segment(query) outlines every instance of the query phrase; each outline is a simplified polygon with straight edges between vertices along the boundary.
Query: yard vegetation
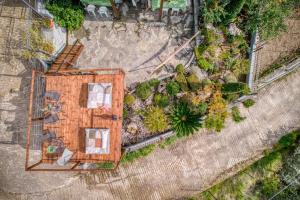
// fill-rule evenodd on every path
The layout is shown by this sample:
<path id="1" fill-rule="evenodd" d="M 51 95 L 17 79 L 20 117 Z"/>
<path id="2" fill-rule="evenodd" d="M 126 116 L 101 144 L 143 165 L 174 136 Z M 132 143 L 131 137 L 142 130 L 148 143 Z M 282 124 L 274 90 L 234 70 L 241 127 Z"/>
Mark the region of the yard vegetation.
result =
<path id="1" fill-rule="evenodd" d="M 84 12 L 83 8 L 79 5 L 75 5 L 72 1 L 73 0 L 50 0 L 46 5 L 47 10 L 54 16 L 54 21 L 60 25 L 60 26 L 65 27 L 67 30 L 71 31 L 79 29 L 83 23 L 84 19 Z"/>
<path id="2" fill-rule="evenodd" d="M 263 158 L 259 160 L 236 175 L 212 187 L 199 195 L 191 198 L 192 199 L 206 200 L 225 199 L 269 199 L 271 198 L 275 200 L 296 200 L 300 199 L 300 183 L 299 179 L 300 161 L 299 153 L 300 149 L 300 131 L 294 131 L 282 137 L 272 150 L 266 152 Z"/>
<path id="3" fill-rule="evenodd" d="M 126 141 L 130 144 L 135 143 L 140 133 L 145 138 L 157 135 L 172 129 L 177 135 L 166 140 L 159 145 L 164 147 L 175 142 L 179 137 L 191 135 L 201 128 L 205 128 L 220 132 L 225 125 L 225 120 L 230 115 L 235 122 L 240 122 L 245 119 L 240 113 L 237 107 L 232 107 L 232 112 L 228 114 L 228 104 L 236 100 L 240 97 L 249 94 L 250 90 L 246 83 L 246 79 L 249 69 L 249 38 L 254 31 L 258 30 L 264 39 L 270 38 L 276 35 L 284 29 L 283 18 L 289 16 L 296 4 L 296 0 L 273 1 L 261 0 L 252 0 L 248 1 L 242 0 L 228 0 L 224 1 L 218 0 L 206 0 L 201 11 L 203 20 L 201 31 L 203 42 L 194 49 L 195 59 L 199 69 L 195 70 L 186 69 L 182 64 L 174 66 L 174 76 L 161 80 L 154 79 L 140 83 L 135 88 L 135 92 L 125 96 L 124 120 L 123 127 L 133 140 Z M 256 103 L 252 100 L 247 100 L 243 104 L 247 108 Z"/>

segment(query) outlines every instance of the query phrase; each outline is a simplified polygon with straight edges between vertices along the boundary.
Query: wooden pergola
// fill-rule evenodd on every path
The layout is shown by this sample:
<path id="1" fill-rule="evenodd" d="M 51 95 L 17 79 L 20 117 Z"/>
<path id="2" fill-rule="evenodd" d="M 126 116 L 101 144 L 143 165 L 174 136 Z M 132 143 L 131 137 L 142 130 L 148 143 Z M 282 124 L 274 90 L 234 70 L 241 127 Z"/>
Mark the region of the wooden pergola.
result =
<path id="1" fill-rule="evenodd" d="M 82 169 L 79 164 L 88 163 L 101 163 L 110 162 L 114 163 L 115 168 L 107 170 L 113 170 L 118 167 L 120 161 L 122 156 L 121 147 L 121 134 L 123 107 L 124 85 L 124 73 L 121 69 L 103 68 L 98 69 L 86 69 L 82 70 L 76 69 L 68 69 L 57 72 L 52 72 L 42 75 L 34 71 L 32 73 L 32 78 L 30 96 L 27 137 L 25 171 L 86 171 L 105 170 L 103 169 Z M 37 163 L 29 164 L 31 158 L 30 150 L 32 139 L 31 137 L 42 133 L 35 130 L 35 123 L 38 123 L 34 114 L 40 109 L 37 105 L 37 101 L 43 101 L 43 95 L 36 89 L 36 85 L 37 76 L 41 76 L 45 81 L 45 91 L 56 91 L 61 95 L 60 100 L 63 102 L 61 112 L 58 113 L 59 121 L 51 124 L 45 124 L 43 120 L 39 121 L 44 131 L 45 129 L 55 131 L 57 137 L 62 138 L 67 148 L 74 152 L 73 156 L 66 167 L 61 167 L 56 164 L 58 157 L 48 156 L 46 152 L 45 143 L 41 143 L 41 158 Z M 83 149 L 84 141 L 83 132 L 84 128 L 100 128 L 98 127 L 110 129 L 110 153 L 105 155 L 97 154 L 86 154 Z M 87 83 L 103 83 L 108 82 L 112 83 L 112 108 L 108 111 L 100 108 L 90 109 L 86 108 L 87 90 Z M 111 118 L 112 115 L 117 116 L 116 120 Z M 35 97 L 41 97 L 39 100 Z"/>

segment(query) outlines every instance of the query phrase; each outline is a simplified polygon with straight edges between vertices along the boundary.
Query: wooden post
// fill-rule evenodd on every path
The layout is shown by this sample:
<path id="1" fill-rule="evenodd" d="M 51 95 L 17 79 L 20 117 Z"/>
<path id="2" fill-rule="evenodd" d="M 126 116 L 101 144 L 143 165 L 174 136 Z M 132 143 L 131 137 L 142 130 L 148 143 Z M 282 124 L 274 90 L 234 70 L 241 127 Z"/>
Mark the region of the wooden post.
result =
<path id="1" fill-rule="evenodd" d="M 30 139 L 31 128 L 32 122 L 32 111 L 33 97 L 35 81 L 35 70 L 32 70 L 32 78 L 31 82 L 30 97 L 29 104 L 28 119 L 27 136 L 26 147 L 26 151 L 25 166 L 25 170 L 28 170 L 29 158 Z"/>
<path id="2" fill-rule="evenodd" d="M 116 19 L 120 19 L 120 13 L 116 6 L 115 1 L 114 0 L 110 0 L 112 6 L 113 14 Z"/>
<path id="3" fill-rule="evenodd" d="M 163 9 L 163 6 L 164 0 L 160 0 L 160 4 L 159 17 L 159 21 L 161 21 Z"/>

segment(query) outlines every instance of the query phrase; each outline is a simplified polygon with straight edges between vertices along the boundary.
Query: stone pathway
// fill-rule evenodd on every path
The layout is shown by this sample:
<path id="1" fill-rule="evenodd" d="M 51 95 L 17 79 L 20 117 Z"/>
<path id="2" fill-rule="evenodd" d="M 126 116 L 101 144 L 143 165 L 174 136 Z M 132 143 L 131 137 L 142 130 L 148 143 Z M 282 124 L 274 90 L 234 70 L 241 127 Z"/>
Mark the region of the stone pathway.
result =
<path id="1" fill-rule="evenodd" d="M 220 133 L 214 133 L 203 130 L 189 138 L 181 141 L 166 149 L 158 149 L 152 154 L 129 165 L 121 166 L 116 172 L 110 173 L 84 174 L 77 175 L 69 173 L 29 172 L 24 171 L 25 150 L 18 145 L 0 145 L 0 189 L 8 193 L 6 199 L 10 197 L 14 199 L 68 199 L 79 200 L 86 199 L 90 200 L 103 199 L 166 199 L 190 196 L 202 190 L 221 176 L 226 171 L 231 169 L 237 165 L 261 154 L 263 150 L 267 148 L 285 133 L 300 126 L 300 74 L 299 70 L 294 73 L 259 92 L 256 104 L 248 109 L 241 107 L 241 113 L 248 118 L 239 124 L 237 124 L 228 119 L 225 129 Z"/>

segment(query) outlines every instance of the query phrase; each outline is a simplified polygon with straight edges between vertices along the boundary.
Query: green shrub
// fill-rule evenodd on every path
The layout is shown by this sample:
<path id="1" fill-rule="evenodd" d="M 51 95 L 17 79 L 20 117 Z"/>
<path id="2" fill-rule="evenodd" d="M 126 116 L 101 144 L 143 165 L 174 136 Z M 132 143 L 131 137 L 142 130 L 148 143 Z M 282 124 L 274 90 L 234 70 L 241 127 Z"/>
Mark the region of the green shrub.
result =
<path id="1" fill-rule="evenodd" d="M 204 115 L 207 111 L 208 107 L 208 104 L 204 102 L 201 102 L 198 106 L 199 113 L 200 115 Z"/>
<path id="2" fill-rule="evenodd" d="M 238 83 L 227 83 L 223 84 L 221 90 L 223 95 L 224 94 L 236 94 L 245 95 L 249 94 L 250 91 L 248 86 L 244 83 L 236 82 Z"/>
<path id="3" fill-rule="evenodd" d="M 235 20 L 235 19 L 237 16 L 241 11 L 246 1 L 247 0 L 234 0 L 236 1 L 231 1 L 226 7 L 225 5 L 225 9 L 227 13 L 225 16 L 224 20 L 221 22 L 224 23 L 226 25 L 230 23 Z"/>
<path id="4" fill-rule="evenodd" d="M 290 148 L 296 145 L 296 141 L 299 140 L 300 136 L 300 132 L 299 131 L 295 131 L 293 132 L 292 132 L 282 137 L 281 138 L 275 146 L 276 151 L 277 150 L 280 150 Z"/>
<path id="5" fill-rule="evenodd" d="M 158 107 L 151 106 L 147 108 L 144 114 L 145 119 L 144 122 L 146 128 L 152 133 L 162 132 L 166 130 L 168 127 L 168 119 L 166 115 L 164 113 L 162 109 Z"/>
<path id="6" fill-rule="evenodd" d="M 207 61 L 205 58 L 201 57 L 197 60 L 197 62 L 198 66 L 202 69 L 206 71 L 208 71 L 213 70 L 214 66 L 214 65 Z"/>
<path id="7" fill-rule="evenodd" d="M 276 171 L 281 168 L 282 162 L 282 157 L 281 153 L 275 151 L 275 152 L 268 153 L 261 159 L 253 164 L 253 165 L 250 167 L 256 171 L 260 171 L 262 175 L 266 173 L 266 171 L 276 169 Z"/>
<path id="8" fill-rule="evenodd" d="M 211 1 L 203 1 L 203 6 L 204 4 L 202 11 L 201 9 L 201 13 L 203 17 L 203 19 L 205 24 L 210 23 L 217 23 L 221 22 L 224 17 L 224 16 L 226 13 L 224 9 L 224 3 L 229 2 L 227 1 L 213 1 L 209 0 Z"/>
<path id="9" fill-rule="evenodd" d="M 158 87 L 158 86 L 160 83 L 161 82 L 157 79 L 152 79 L 149 81 L 149 85 L 152 87 Z"/>
<path id="10" fill-rule="evenodd" d="M 151 95 L 152 91 L 151 92 L 151 87 L 148 82 L 142 82 L 144 83 L 140 83 L 138 84 L 135 92 L 138 97 L 143 100 L 145 100 Z"/>
<path id="11" fill-rule="evenodd" d="M 177 74 L 184 74 L 185 73 L 185 69 L 183 65 L 181 64 L 179 64 L 176 66 L 176 70 Z"/>
<path id="12" fill-rule="evenodd" d="M 248 99 L 243 102 L 244 107 L 248 108 L 254 105 L 255 103 L 255 101 L 251 99 Z"/>
<path id="13" fill-rule="evenodd" d="M 185 79 L 187 80 L 187 81 L 192 91 L 196 91 L 201 88 L 201 83 L 197 76 L 193 73 Z"/>
<path id="14" fill-rule="evenodd" d="M 80 28 L 84 20 L 84 12 L 82 8 L 83 7 L 73 5 L 71 0 L 66 0 L 62 1 L 58 0 L 51 0 L 50 2 L 46 4 L 46 7 L 49 12 L 54 15 L 54 21 L 58 23 L 61 26 L 66 28 L 71 31 L 75 30 Z"/>
<path id="15" fill-rule="evenodd" d="M 130 94 L 126 94 L 124 98 L 124 103 L 129 106 L 132 106 L 133 105 L 135 101 L 135 97 L 134 96 Z"/>
<path id="16" fill-rule="evenodd" d="M 172 128 L 176 133 L 178 137 L 187 136 L 194 133 L 194 132 L 198 130 L 199 127 L 201 127 L 200 116 L 199 114 L 196 114 L 189 108 L 187 103 L 183 103 L 181 102 L 177 104 L 176 104 L 172 110 L 170 116 L 170 120 Z"/>
<path id="17" fill-rule="evenodd" d="M 208 115 L 208 116 L 205 120 L 205 127 L 209 129 L 214 129 L 218 132 L 220 132 L 224 126 L 225 118 L 226 117 L 222 117 L 224 116 L 217 114 L 213 114 L 215 115 Z"/>
<path id="18" fill-rule="evenodd" d="M 227 106 L 226 102 L 222 97 L 222 95 L 220 91 L 216 91 L 213 95 L 213 96 L 210 103 L 209 104 L 208 111 L 208 115 L 206 119 L 205 120 L 205 124 L 206 128 L 211 129 L 215 129 L 219 133 L 224 126 L 225 119 L 227 115 Z"/>
<path id="19" fill-rule="evenodd" d="M 262 196 L 266 198 L 270 198 L 273 195 L 278 191 L 280 185 L 280 181 L 279 177 L 275 175 L 275 176 L 263 179 L 261 183 L 261 192 Z"/>
<path id="20" fill-rule="evenodd" d="M 209 45 L 209 48 L 208 46 L 207 51 L 210 55 L 210 56 L 215 57 L 217 48 L 219 48 L 215 45 Z"/>
<path id="21" fill-rule="evenodd" d="M 136 151 L 125 154 L 126 155 L 122 158 L 121 162 L 123 163 L 132 162 L 137 159 L 141 157 L 144 157 L 148 155 L 154 151 L 156 146 L 155 144 L 150 144 L 152 145 L 149 145 L 143 148 Z"/>
<path id="22" fill-rule="evenodd" d="M 126 119 L 127 118 L 129 114 L 127 109 L 124 108 L 123 111 L 123 119 Z"/>
<path id="23" fill-rule="evenodd" d="M 166 88 L 167 93 L 171 96 L 174 96 L 180 91 L 180 87 L 178 83 L 174 81 L 171 81 L 167 83 Z"/>
<path id="24" fill-rule="evenodd" d="M 116 165 L 112 162 L 107 162 L 103 163 L 96 163 L 96 168 L 99 169 L 113 169 L 115 166 Z"/>
<path id="25" fill-rule="evenodd" d="M 169 101 L 168 96 L 160 94 L 156 94 L 154 97 L 154 101 L 155 105 L 156 105 L 163 108 L 168 106 L 169 105 Z"/>
<path id="26" fill-rule="evenodd" d="M 246 117 L 242 117 L 238 108 L 239 107 L 234 106 L 232 109 L 231 115 L 232 113 L 232 119 L 236 122 L 240 122 L 244 120 L 245 118 Z"/>
<path id="27" fill-rule="evenodd" d="M 178 74 L 177 74 L 175 79 L 176 81 L 179 85 L 181 90 L 186 92 L 187 91 L 189 90 L 188 84 L 185 76 L 183 76 L 185 75 L 180 73 Z"/>
<path id="28" fill-rule="evenodd" d="M 203 30 L 204 37 L 206 42 L 206 44 L 210 44 L 216 42 L 214 41 L 218 40 L 218 36 L 217 33 L 214 32 L 214 30 L 208 29 L 207 28 Z"/>

